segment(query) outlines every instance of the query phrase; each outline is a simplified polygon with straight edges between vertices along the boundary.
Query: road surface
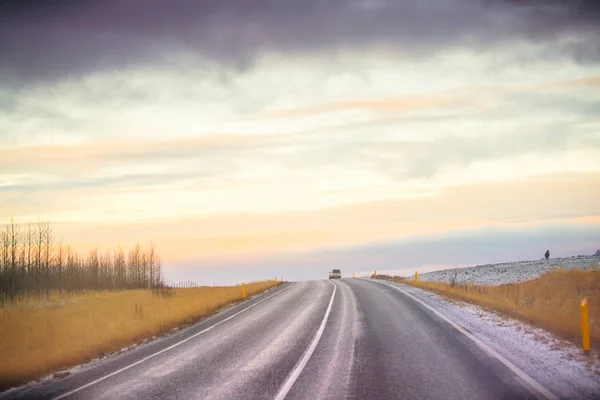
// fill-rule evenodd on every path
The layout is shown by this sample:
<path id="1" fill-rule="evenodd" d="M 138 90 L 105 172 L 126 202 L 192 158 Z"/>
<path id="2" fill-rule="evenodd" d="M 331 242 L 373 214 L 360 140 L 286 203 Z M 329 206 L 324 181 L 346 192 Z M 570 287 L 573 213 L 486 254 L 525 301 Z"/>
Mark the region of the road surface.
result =
<path id="1" fill-rule="evenodd" d="M 286 284 L 179 332 L 133 350 L 99 361 L 68 376 L 3 394 L 0 398 L 137 399 L 348 399 L 510 399 L 543 398 L 523 377 L 480 347 L 469 337 L 433 311 L 391 286 L 370 280 L 343 279 Z"/>

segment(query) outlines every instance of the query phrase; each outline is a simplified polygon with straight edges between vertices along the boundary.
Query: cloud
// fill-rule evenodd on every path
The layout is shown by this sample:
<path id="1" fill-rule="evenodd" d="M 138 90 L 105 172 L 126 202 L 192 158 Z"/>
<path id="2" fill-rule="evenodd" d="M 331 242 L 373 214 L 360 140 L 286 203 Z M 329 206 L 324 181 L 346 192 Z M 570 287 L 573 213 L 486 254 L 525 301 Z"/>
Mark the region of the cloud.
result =
<path id="1" fill-rule="evenodd" d="M 390 106 L 394 108 L 393 117 L 377 116 L 366 121 L 350 122 L 295 133 L 258 135 L 214 134 L 188 139 L 138 140 L 118 140 L 89 144 L 10 147 L 0 148 L 0 166 L 3 172 L 3 192 L 24 192 L 38 191 L 61 192 L 86 188 L 120 189 L 130 185 L 132 189 L 157 187 L 166 183 L 211 189 L 216 184 L 243 185 L 249 188 L 267 181 L 292 183 L 321 193 L 373 189 L 378 185 L 386 185 L 394 192 L 402 182 L 434 179 L 449 171 L 454 171 L 455 184 L 463 184 L 463 172 L 484 163 L 517 162 L 528 157 L 538 157 L 537 170 L 518 172 L 526 175 L 573 168 L 574 164 L 566 161 L 568 156 L 583 151 L 590 155 L 599 155 L 600 139 L 593 128 L 598 102 L 592 97 L 547 91 L 540 97 L 544 83 L 527 90 L 513 90 L 500 96 L 490 89 L 491 106 L 483 95 L 473 98 L 474 88 L 453 97 L 446 95 L 441 105 L 436 102 L 440 96 L 423 97 L 417 96 L 398 99 L 376 99 L 327 104 L 310 108 L 285 110 L 281 112 L 298 117 L 337 112 L 354 107 L 387 111 Z M 337 185 L 343 175 L 353 177 L 355 185 Z M 552 87 L 589 83 L 589 79 L 575 82 L 554 83 Z M 504 178 L 512 177 L 515 172 L 508 168 Z M 413 107 L 428 109 L 426 114 L 420 114 Z M 327 178 L 332 180 L 326 188 L 321 181 Z M 428 185 L 435 190 L 436 186 L 431 180 Z M 397 107 L 408 115 L 399 114 Z M 550 162 L 552 169 L 544 171 Z M 597 161 L 591 168 L 598 168 Z"/>
<path id="2" fill-rule="evenodd" d="M 478 128 L 489 130 L 456 134 L 424 135 L 423 139 L 402 139 L 400 135 L 396 140 L 379 139 L 376 134 L 371 136 L 352 136 L 300 150 L 293 154 L 288 154 L 280 162 L 292 169 L 302 168 L 303 164 L 315 169 L 332 165 L 341 165 L 370 169 L 374 172 L 391 177 L 395 180 L 418 179 L 430 179 L 435 177 L 446 169 L 451 168 L 467 169 L 475 164 L 485 162 L 508 161 L 517 162 L 521 157 L 533 156 L 555 160 L 554 164 L 558 166 L 568 152 L 586 150 L 596 154 L 600 151 L 600 138 L 592 129 L 588 132 L 572 126 L 572 122 L 557 123 L 557 121 L 542 122 L 532 126 L 511 126 L 507 129 L 506 122 L 502 120 L 494 122 L 486 120 L 474 125 Z M 457 125 L 459 129 L 464 126 L 464 122 L 452 119 L 448 124 Z M 414 128 L 412 126 L 404 127 L 399 123 L 397 130 Z M 456 176 L 460 176 L 460 171 L 456 171 Z"/>
<path id="3" fill-rule="evenodd" d="M 533 130 L 517 129 L 510 133 L 488 133 L 472 135 L 447 135 L 407 140 L 400 137 L 394 140 L 379 139 L 376 135 L 364 136 L 349 134 L 342 136 L 313 133 L 250 136 L 236 135 L 215 135 L 202 138 L 181 140 L 112 142 L 94 145 L 66 146 L 40 146 L 0 149 L 0 163 L 5 176 L 31 174 L 35 177 L 39 173 L 58 178 L 47 182 L 32 180 L 27 184 L 7 185 L 4 189 L 24 189 L 47 190 L 81 186 L 113 188 L 130 184 L 136 187 L 157 185 L 165 181 L 186 181 L 191 177 L 220 179 L 227 178 L 234 179 L 253 166 L 265 163 L 275 170 L 319 172 L 332 166 L 344 168 L 348 171 L 367 168 L 378 175 L 384 175 L 397 179 L 417 179 L 434 177 L 444 168 L 456 166 L 467 167 L 478 162 L 516 159 L 521 156 L 534 154 L 555 157 L 568 151 L 584 149 L 600 151 L 600 140 L 594 132 L 578 132 L 566 123 L 560 124 L 552 121 Z M 266 169 L 262 178 L 268 179 L 273 175 Z M 145 173 L 131 173 L 132 167 Z"/>
<path id="4" fill-rule="evenodd" d="M 392 48 L 408 56 L 426 56 L 450 48 L 470 48 L 481 52 L 522 41 L 541 44 L 541 48 L 557 48 L 559 53 L 581 61 L 597 61 L 599 53 L 600 11 L 596 0 L 565 1 L 461 0 L 424 0 L 418 1 L 404 0 L 376 2 L 337 0 L 276 1 L 266 0 L 235 0 L 117 1 L 58 1 L 49 6 L 46 1 L 8 0 L 0 9 L 0 54 L 3 60 L 0 69 L 0 78 L 5 84 L 22 85 L 82 75 L 98 69 L 117 69 L 140 64 L 166 64 L 181 62 L 181 57 L 192 54 L 235 68 L 248 66 L 263 53 L 321 53 L 333 57 L 339 52 L 386 48 Z M 557 39 L 566 39 L 557 47 Z"/>
<path id="5" fill-rule="evenodd" d="M 71 242 L 85 242 L 110 241 L 114 244 L 127 243 L 133 238 L 145 241 L 154 240 L 159 244 L 165 257 L 171 260 L 195 257 L 230 256 L 248 253 L 315 249 L 322 247 L 351 246 L 435 234 L 439 235 L 467 228 L 472 229 L 490 226 L 527 226 L 545 221 L 564 219 L 572 222 L 593 220 L 597 224 L 600 217 L 596 199 L 600 196 L 600 175 L 591 173 L 532 177 L 518 182 L 474 185 L 443 188 L 428 196 L 416 198 L 403 198 L 399 196 L 382 200 L 358 203 L 356 195 L 350 204 L 331 204 L 327 207 L 312 207 L 302 211 L 278 208 L 279 202 L 267 195 L 260 199 L 264 208 L 258 211 L 247 208 L 254 195 L 249 189 L 219 199 L 219 204 L 235 201 L 238 206 L 246 207 L 245 211 L 232 212 L 230 204 L 225 204 L 225 210 L 217 213 L 206 212 L 207 207 L 198 209 L 211 194 L 210 190 L 165 193 L 148 188 L 136 190 L 135 196 L 117 197 L 102 195 L 113 190 L 98 187 L 92 195 L 94 209 L 81 213 L 79 220 L 72 217 L 82 206 L 86 207 L 88 202 L 75 201 L 80 193 L 64 193 L 44 198 L 43 193 L 22 194 L 19 200 L 0 195 L 0 210 L 15 211 L 12 215 L 21 220 L 35 220 L 38 214 L 53 222 L 70 222 L 62 233 Z M 316 199 L 310 194 L 304 193 L 299 200 L 305 205 L 312 206 Z M 297 192 L 287 187 L 286 191 L 298 196 Z M 30 203 L 33 197 L 42 207 Z M 12 214 L 5 214 L 1 219 L 8 219 Z M 317 200 L 328 196 L 319 193 Z"/>
<path id="6" fill-rule="evenodd" d="M 316 106 L 274 111 L 270 112 L 264 117 L 271 118 L 276 118 L 321 114 L 331 112 L 355 110 L 392 111 L 412 110 L 431 107 L 441 105 L 445 101 L 440 98 L 430 97 L 406 96 L 401 98 L 394 98 L 373 100 L 357 100 L 333 103 Z"/>

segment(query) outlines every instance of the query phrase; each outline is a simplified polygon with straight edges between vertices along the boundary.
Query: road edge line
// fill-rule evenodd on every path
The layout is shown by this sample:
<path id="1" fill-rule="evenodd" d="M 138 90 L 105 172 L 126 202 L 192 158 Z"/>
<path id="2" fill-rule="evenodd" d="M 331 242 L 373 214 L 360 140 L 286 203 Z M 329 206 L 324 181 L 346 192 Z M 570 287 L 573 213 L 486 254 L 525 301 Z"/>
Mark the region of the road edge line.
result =
<path id="1" fill-rule="evenodd" d="M 297 282 L 293 282 L 291 285 L 275 293 L 270 295 L 234 314 L 184 339 L 171 345 L 168 347 L 150 355 L 129 365 L 104 376 L 77 388 L 53 398 L 51 400 L 60 400 L 89 387 L 127 370 L 178 346 L 202 334 L 207 332 L 229 320 L 243 313 L 269 299 L 291 288 Z"/>
<path id="2" fill-rule="evenodd" d="M 290 374 L 283 385 L 281 387 L 274 399 L 275 400 L 284 400 L 291 389 L 312 355 L 323 333 L 330 313 L 337 289 L 337 285 L 330 281 L 327 281 L 335 287 L 331 297 L 329 304 L 322 321 L 312 341 L 307 350 L 304 354 L 301 360 Z"/>
<path id="3" fill-rule="evenodd" d="M 551 400 L 560 400 L 560 399 L 518 367 L 472 334 L 426 303 L 398 287 L 388 283 L 376 282 L 390 287 L 411 298 L 431 311 L 443 320 L 448 323 L 461 333 L 465 335 L 491 356 L 498 360 L 525 382 L 529 387 L 528 389 L 542 395 L 545 398 Z"/>

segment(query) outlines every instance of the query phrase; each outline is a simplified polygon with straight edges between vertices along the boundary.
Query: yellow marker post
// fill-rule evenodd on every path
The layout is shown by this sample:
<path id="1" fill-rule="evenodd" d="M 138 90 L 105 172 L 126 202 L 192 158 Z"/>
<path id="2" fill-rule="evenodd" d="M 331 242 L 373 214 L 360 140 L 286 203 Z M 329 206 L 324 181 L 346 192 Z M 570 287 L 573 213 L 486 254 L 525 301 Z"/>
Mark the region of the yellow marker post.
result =
<path id="1" fill-rule="evenodd" d="M 244 300 L 246 300 L 247 297 L 245 285 L 246 284 L 242 283 L 242 295 Z"/>
<path id="2" fill-rule="evenodd" d="M 377 272 L 375 269 L 374 274 L 374 278 L 378 277 L 377 276 Z"/>
<path id="3" fill-rule="evenodd" d="M 582 339 L 584 354 L 589 355 L 590 353 L 590 337 L 589 324 L 588 301 L 586 296 L 581 302 L 581 312 L 582 334 Z"/>
<path id="4" fill-rule="evenodd" d="M 419 283 L 418 271 L 415 272 L 414 283 L 417 284 Z"/>

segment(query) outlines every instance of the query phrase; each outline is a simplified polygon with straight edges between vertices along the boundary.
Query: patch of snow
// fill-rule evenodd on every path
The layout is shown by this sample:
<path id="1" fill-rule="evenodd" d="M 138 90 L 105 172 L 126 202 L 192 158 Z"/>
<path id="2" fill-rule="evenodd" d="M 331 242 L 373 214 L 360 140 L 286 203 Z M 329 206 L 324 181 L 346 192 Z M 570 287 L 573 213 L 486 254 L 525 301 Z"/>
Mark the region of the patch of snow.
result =
<path id="1" fill-rule="evenodd" d="M 423 281 L 429 281 L 450 282 L 453 280 L 457 283 L 473 283 L 493 285 L 497 285 L 511 283 L 535 279 L 545 273 L 558 268 L 565 268 L 570 269 L 579 268 L 586 269 L 600 269 L 600 261 L 598 257 L 592 256 L 577 256 L 578 257 L 548 259 L 493 264 L 480 265 L 471 267 L 456 268 L 424 273 L 419 275 L 419 279 Z"/>
<path id="2" fill-rule="evenodd" d="M 596 399 L 600 398 L 600 360 L 596 353 L 586 357 L 580 348 L 566 341 L 558 339 L 549 332 L 518 321 L 506 318 L 477 306 L 462 302 L 450 301 L 433 293 L 409 286 L 396 283 L 387 283 L 398 287 L 434 308 L 451 320 L 466 329 L 479 339 L 483 341 L 553 393 L 561 398 Z"/>

